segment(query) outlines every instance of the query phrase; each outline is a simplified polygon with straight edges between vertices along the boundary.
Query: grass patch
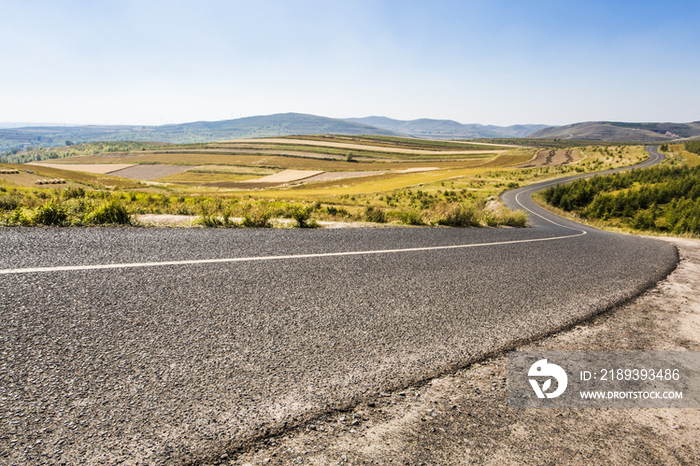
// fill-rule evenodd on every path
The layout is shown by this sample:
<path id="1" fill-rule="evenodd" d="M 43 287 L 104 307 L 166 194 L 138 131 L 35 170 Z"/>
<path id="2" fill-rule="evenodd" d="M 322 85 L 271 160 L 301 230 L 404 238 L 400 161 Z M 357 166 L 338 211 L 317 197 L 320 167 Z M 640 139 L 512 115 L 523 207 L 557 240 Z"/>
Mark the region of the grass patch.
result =
<path id="1" fill-rule="evenodd" d="M 128 225 L 132 224 L 132 218 L 127 208 L 117 200 L 112 199 L 102 204 L 87 215 L 85 223 L 89 225 Z"/>

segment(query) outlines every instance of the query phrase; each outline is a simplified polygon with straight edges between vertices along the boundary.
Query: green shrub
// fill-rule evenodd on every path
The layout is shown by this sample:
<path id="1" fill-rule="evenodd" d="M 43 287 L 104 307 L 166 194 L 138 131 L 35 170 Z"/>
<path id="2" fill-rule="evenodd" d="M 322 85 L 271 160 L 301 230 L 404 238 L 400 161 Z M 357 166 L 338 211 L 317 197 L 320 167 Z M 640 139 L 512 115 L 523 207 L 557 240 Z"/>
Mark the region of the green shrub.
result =
<path id="1" fill-rule="evenodd" d="M 114 199 L 101 205 L 86 217 L 85 222 L 92 225 L 103 225 L 107 224 L 128 225 L 132 224 L 132 218 L 127 208 Z"/>
<path id="2" fill-rule="evenodd" d="M 270 215 L 269 211 L 265 210 L 255 210 L 257 211 L 250 212 L 244 215 L 241 225 L 248 228 L 269 228 L 273 226 L 270 222 Z"/>
<path id="3" fill-rule="evenodd" d="M 689 152 L 694 153 L 700 155 L 700 141 L 690 141 L 685 143 L 685 149 Z"/>
<path id="4" fill-rule="evenodd" d="M 472 207 L 467 208 L 459 204 L 450 206 L 438 220 L 437 223 L 440 225 L 458 227 L 476 227 L 480 226 L 477 216 L 476 210 Z"/>
<path id="5" fill-rule="evenodd" d="M 400 221 L 405 224 L 412 225 L 426 225 L 422 218 L 421 213 L 415 210 L 411 210 L 407 212 L 400 212 L 399 215 Z"/>
<path id="6" fill-rule="evenodd" d="M 180 215 L 192 215 L 192 211 L 190 207 L 185 203 L 181 203 L 175 210 L 175 214 Z"/>
<path id="7" fill-rule="evenodd" d="M 232 212 L 230 208 L 226 208 L 223 213 L 222 226 L 229 228 L 237 227 L 241 226 L 240 223 L 231 220 Z"/>
<path id="8" fill-rule="evenodd" d="M 218 217 L 207 214 L 203 214 L 195 219 L 193 223 L 194 225 L 198 225 L 206 227 L 210 227 L 214 228 L 223 226 L 223 224 Z"/>
<path id="9" fill-rule="evenodd" d="M 84 198 L 86 194 L 84 188 L 80 187 L 76 188 L 69 188 L 63 191 L 62 194 L 63 199 L 68 200 L 68 199 L 77 198 Z"/>
<path id="10" fill-rule="evenodd" d="M 371 206 L 367 206 L 364 213 L 364 217 L 368 222 L 379 223 L 386 223 L 386 214 L 382 209 Z"/>
<path id="11" fill-rule="evenodd" d="M 490 211 L 484 211 L 481 216 L 481 220 L 486 226 L 493 227 L 497 227 L 499 224 L 497 216 L 494 213 Z"/>
<path id="12" fill-rule="evenodd" d="M 37 208 L 32 218 L 32 223 L 34 224 L 50 226 L 63 226 L 68 224 L 68 213 L 65 207 L 57 203 L 52 198 L 49 202 L 42 205 Z"/>
<path id="13" fill-rule="evenodd" d="M 523 211 L 513 211 L 501 205 L 501 207 L 493 211 L 488 210 L 481 213 L 481 219 L 482 223 L 490 227 L 506 226 L 513 227 L 527 227 L 527 214 Z"/>
<path id="14" fill-rule="evenodd" d="M 315 207 L 310 206 L 306 206 L 296 205 L 292 207 L 291 212 L 292 217 L 297 223 L 298 228 L 314 228 L 318 227 L 318 223 L 313 220 L 309 221 L 311 215 Z"/>
<path id="15" fill-rule="evenodd" d="M 523 211 L 517 210 L 519 211 L 509 211 L 505 212 L 501 220 L 501 224 L 512 227 L 527 227 L 527 214 Z"/>
<path id="16" fill-rule="evenodd" d="M 29 213 L 29 211 L 21 207 L 17 207 L 6 219 L 4 223 L 7 225 L 20 226 L 31 226 L 34 222 L 32 217 Z"/>
<path id="17" fill-rule="evenodd" d="M 652 209 L 637 212 L 630 222 L 630 226 L 633 228 L 643 230 L 654 230 L 656 227 L 656 217 L 654 214 Z"/>
<path id="18" fill-rule="evenodd" d="M 9 211 L 17 209 L 21 204 L 21 198 L 17 196 L 13 195 L 4 195 L 0 197 L 0 211 Z"/>

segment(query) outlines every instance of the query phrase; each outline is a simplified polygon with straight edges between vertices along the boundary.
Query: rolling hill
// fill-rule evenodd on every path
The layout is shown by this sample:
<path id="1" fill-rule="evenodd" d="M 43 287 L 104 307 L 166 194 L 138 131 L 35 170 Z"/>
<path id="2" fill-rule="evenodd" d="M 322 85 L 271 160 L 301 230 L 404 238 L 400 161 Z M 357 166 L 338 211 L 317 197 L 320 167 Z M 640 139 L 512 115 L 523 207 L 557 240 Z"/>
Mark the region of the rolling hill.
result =
<path id="1" fill-rule="evenodd" d="M 690 139 L 700 137 L 700 122 L 686 123 L 636 123 L 614 122 L 586 122 L 569 125 L 542 129 L 528 136 L 530 138 L 563 139 L 628 142 L 660 142 L 681 139 Z"/>
<path id="2" fill-rule="evenodd" d="M 526 137 L 537 131 L 549 127 L 545 125 L 516 125 L 505 127 L 491 125 L 469 124 L 464 124 L 451 120 L 420 119 L 406 121 L 374 116 L 362 118 L 347 118 L 346 121 L 365 124 L 417 137 L 427 138 L 454 139 L 493 138 L 513 138 Z"/>
<path id="3" fill-rule="evenodd" d="M 0 151 L 31 145 L 48 147 L 63 146 L 68 141 L 75 143 L 106 141 L 152 141 L 168 143 L 193 143 L 248 138 L 290 135 L 320 134 L 377 135 L 400 136 L 397 132 L 360 123 L 312 115 L 292 113 L 259 116 L 211 122 L 207 121 L 159 126 L 79 126 L 73 127 L 53 126 L 0 129 Z"/>
<path id="4" fill-rule="evenodd" d="M 516 125 L 505 127 L 491 125 L 465 124 L 450 120 L 421 119 L 406 121 L 380 117 L 337 119 L 298 113 L 287 113 L 219 121 L 206 121 L 156 126 L 129 125 L 113 126 L 43 126 L 15 128 L 0 128 L 0 152 L 31 146 L 53 147 L 66 145 L 66 140 L 74 143 L 118 141 L 134 141 L 168 143 L 199 143 L 247 138 L 320 134 L 403 136 L 431 139 L 522 138 L 639 142 L 643 143 L 682 139 L 700 138 L 700 122 L 688 123 L 651 123 L 587 122 L 558 127 L 548 127 L 544 125 Z"/>

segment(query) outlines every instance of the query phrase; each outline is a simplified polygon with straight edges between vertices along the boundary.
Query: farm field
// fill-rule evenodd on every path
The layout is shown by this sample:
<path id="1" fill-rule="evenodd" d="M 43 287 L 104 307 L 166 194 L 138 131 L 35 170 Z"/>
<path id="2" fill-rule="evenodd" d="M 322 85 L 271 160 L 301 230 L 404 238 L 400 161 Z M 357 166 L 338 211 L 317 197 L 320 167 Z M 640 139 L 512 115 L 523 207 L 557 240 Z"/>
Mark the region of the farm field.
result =
<path id="1" fill-rule="evenodd" d="M 539 151 L 534 159 L 525 164 L 519 166 L 519 168 L 531 168 L 536 167 L 559 166 L 573 163 L 578 161 L 582 158 L 581 151 L 569 149 L 563 150 L 552 150 L 545 150 Z"/>
<path id="2" fill-rule="evenodd" d="M 497 146 L 490 149 L 485 149 L 479 146 L 471 148 L 447 143 L 437 146 L 438 142 L 432 143 L 432 141 L 424 146 L 419 146 L 409 143 L 393 143 L 390 141 L 381 141 L 377 142 L 375 138 L 371 143 L 365 143 L 361 138 L 357 143 L 353 143 L 348 137 L 347 142 L 338 137 L 333 139 L 327 138 L 314 139 L 306 138 L 272 138 L 264 140 L 264 143 L 281 144 L 293 144 L 365 151 L 378 151 L 393 153 L 423 155 L 470 155 L 475 154 L 494 153 L 495 149 L 504 149 Z M 254 139 L 231 141 L 227 144 L 254 144 L 262 142 Z M 404 147 L 396 147 L 400 145 Z"/>
<path id="3" fill-rule="evenodd" d="M 325 135 L 260 139 L 218 143 L 159 146 L 121 144 L 117 152 L 102 144 L 103 152 L 96 152 L 94 147 L 73 146 L 67 157 L 8 167 L 18 169 L 20 174 L 0 174 L 1 196 L 7 200 L 0 221 L 11 224 L 19 218 L 13 209 L 25 207 L 28 216 L 53 200 L 68 212 L 93 208 L 78 199 L 92 199 L 93 207 L 99 204 L 98 199 L 110 199 L 124 205 L 134 215 L 174 215 L 195 216 L 210 226 L 233 225 L 227 218 L 261 217 L 263 226 L 268 218 L 295 218 L 301 215 L 319 222 L 370 221 L 376 223 L 483 225 L 518 224 L 499 203 L 498 196 L 504 190 L 554 177 L 634 164 L 646 156 L 642 146 L 589 146 L 540 149 L 533 147 L 484 146 L 479 143 L 438 141 L 377 136 L 330 136 Z M 38 182 L 64 179 L 66 184 L 39 188 Z M 81 224 L 69 214 L 64 224 Z"/>
<path id="4" fill-rule="evenodd" d="M 53 163 L 32 162 L 26 165 L 31 165 L 64 170 L 77 171 L 89 173 L 104 174 L 108 174 L 117 171 L 127 169 L 134 166 L 134 164 L 75 164 Z"/>
<path id="5" fill-rule="evenodd" d="M 141 180 L 152 180 L 176 174 L 195 167 L 186 166 L 156 165 L 149 165 L 139 164 L 122 169 L 109 173 L 113 176 Z"/>

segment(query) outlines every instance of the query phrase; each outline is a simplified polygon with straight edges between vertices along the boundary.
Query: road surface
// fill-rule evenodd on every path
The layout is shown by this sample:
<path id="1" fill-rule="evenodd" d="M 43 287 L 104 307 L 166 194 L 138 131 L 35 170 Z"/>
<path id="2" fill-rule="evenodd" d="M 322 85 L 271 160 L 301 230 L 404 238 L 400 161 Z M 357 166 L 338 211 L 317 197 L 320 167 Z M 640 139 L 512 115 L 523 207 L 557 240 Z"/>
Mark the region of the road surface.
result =
<path id="1" fill-rule="evenodd" d="M 634 296 L 669 273 L 677 262 L 677 250 L 666 243 L 603 232 L 555 217 L 533 206 L 525 188 L 503 197 L 533 211 L 531 229 L 382 228 L 318 230 L 87 228 L 1 228 L 0 238 L 0 462 L 4 464 L 118 464 L 187 464 L 215 460 L 246 445 L 248 439 L 282 431 L 331 409 L 342 409 L 377 393 L 400 388 L 470 364 L 488 354 L 565 327 Z"/>

